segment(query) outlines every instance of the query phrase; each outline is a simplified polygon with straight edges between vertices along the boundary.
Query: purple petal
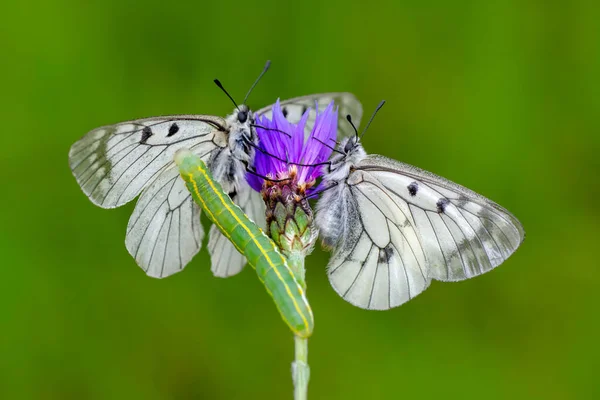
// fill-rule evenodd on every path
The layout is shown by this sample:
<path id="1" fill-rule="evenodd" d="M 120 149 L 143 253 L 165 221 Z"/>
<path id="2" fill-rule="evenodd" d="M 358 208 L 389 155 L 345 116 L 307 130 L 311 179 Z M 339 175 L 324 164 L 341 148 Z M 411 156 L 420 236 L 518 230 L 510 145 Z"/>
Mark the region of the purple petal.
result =
<path id="1" fill-rule="evenodd" d="M 314 127 L 305 141 L 305 128 L 310 113 L 310 109 L 305 112 L 297 124 L 292 124 L 284 117 L 279 100 L 272 107 L 272 119 L 256 116 L 256 124 L 261 127 L 256 127 L 259 140 L 259 150 L 255 151 L 254 165 L 257 175 L 274 177 L 287 176 L 293 164 L 289 165 L 284 160 L 294 163 L 313 164 L 305 166 L 296 166 L 298 173 L 295 184 L 300 185 L 312 182 L 322 175 L 322 166 L 314 164 L 321 163 L 328 159 L 332 151 L 331 146 L 324 145 L 324 143 L 333 145 L 337 134 L 337 117 L 338 111 L 331 102 L 321 113 L 317 112 Z M 247 172 L 246 178 L 251 187 L 255 190 L 260 191 L 263 185 L 263 179 Z M 317 188 L 311 188 L 308 193 L 313 192 Z"/>

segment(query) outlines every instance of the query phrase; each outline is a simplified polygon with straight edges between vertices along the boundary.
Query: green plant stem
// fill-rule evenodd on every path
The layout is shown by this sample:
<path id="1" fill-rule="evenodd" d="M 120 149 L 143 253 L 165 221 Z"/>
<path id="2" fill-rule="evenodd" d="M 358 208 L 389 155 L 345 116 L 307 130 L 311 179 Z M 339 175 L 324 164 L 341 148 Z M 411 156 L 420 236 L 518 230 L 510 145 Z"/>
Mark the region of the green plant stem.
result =
<path id="1" fill-rule="evenodd" d="M 308 362 L 308 339 L 295 336 L 295 358 L 292 364 L 292 376 L 294 387 L 294 400 L 307 400 L 308 383 L 310 376 L 310 370 Z M 288 263 L 298 281 L 300 282 L 304 289 L 306 289 L 304 260 L 306 254 L 292 251 L 288 258 Z"/>
<path id="2" fill-rule="evenodd" d="M 308 355 L 308 339 L 295 336 L 295 359 L 292 365 L 292 374 L 294 385 L 294 400 L 307 400 L 307 392 L 310 375 L 310 370 L 307 359 Z"/>
<path id="3" fill-rule="evenodd" d="M 304 266 L 305 254 L 299 251 L 292 251 L 287 258 L 288 264 L 294 275 L 294 276 L 303 289 L 306 290 L 305 275 L 305 268 Z"/>

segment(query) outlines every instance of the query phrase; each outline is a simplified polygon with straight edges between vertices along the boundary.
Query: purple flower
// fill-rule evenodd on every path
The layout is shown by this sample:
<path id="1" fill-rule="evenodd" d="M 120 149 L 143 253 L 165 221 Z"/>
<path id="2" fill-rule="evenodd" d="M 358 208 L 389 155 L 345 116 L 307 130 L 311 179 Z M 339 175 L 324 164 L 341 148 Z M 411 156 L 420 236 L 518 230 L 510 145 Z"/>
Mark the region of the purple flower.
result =
<path id="1" fill-rule="evenodd" d="M 296 125 L 286 121 L 278 99 L 273 108 L 273 120 L 263 117 L 257 117 L 255 122 L 259 141 L 259 146 L 263 151 L 256 151 L 254 162 L 255 171 L 258 175 L 279 180 L 287 178 L 292 179 L 280 183 L 296 188 L 295 192 L 311 194 L 316 189 L 314 186 L 317 178 L 322 175 L 322 166 L 317 164 L 327 161 L 335 144 L 337 131 L 338 111 L 332 102 L 321 112 L 317 114 L 314 126 L 306 141 L 304 132 L 310 110 L 307 110 Z M 264 178 L 248 173 L 245 178 L 253 189 L 260 192 L 264 185 Z"/>

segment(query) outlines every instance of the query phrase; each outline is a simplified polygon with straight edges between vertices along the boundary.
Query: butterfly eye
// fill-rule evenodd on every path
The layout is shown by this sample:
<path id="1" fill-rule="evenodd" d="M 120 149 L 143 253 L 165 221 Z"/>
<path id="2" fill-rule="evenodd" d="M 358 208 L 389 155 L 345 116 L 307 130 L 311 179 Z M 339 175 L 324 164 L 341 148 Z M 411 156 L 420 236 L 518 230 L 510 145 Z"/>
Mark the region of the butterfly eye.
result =
<path id="1" fill-rule="evenodd" d="M 239 111 L 238 114 L 238 120 L 240 123 L 244 123 L 247 121 L 248 117 L 248 112 L 246 111 Z"/>
<path id="2" fill-rule="evenodd" d="M 348 140 L 344 147 L 344 152 L 346 153 L 350 152 L 350 151 L 354 146 L 354 141 L 350 139 L 351 140 Z"/>

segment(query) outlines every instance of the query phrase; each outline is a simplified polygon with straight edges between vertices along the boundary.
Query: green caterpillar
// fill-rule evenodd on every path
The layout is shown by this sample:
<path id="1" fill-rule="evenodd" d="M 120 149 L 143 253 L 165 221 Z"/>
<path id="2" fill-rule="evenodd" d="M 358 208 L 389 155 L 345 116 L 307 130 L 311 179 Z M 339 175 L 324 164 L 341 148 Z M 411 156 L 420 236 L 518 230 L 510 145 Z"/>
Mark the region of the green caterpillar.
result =
<path id="1" fill-rule="evenodd" d="M 174 157 L 180 173 L 193 197 L 208 217 L 233 244 L 240 253 L 244 255 L 273 299 L 284 321 L 297 336 L 307 339 L 312 333 L 314 322 L 313 313 L 307 300 L 304 291 L 294 276 L 285 259 L 271 239 L 252 221 L 245 214 L 223 191 L 219 183 L 214 180 L 204 162 L 190 151 L 185 148 L 177 151 Z"/>

